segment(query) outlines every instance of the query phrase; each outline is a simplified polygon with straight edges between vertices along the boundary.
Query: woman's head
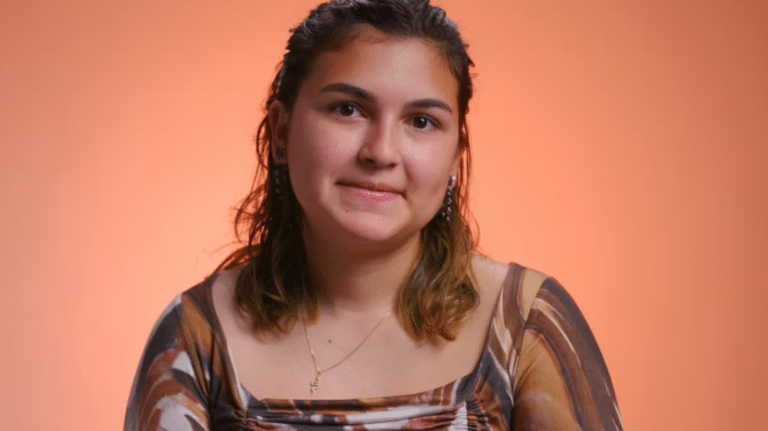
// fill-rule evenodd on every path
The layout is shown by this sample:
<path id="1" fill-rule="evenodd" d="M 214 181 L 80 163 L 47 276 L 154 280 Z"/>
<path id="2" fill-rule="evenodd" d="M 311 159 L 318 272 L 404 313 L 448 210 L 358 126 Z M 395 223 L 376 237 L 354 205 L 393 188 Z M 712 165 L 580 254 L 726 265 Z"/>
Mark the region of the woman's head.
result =
<path id="1" fill-rule="evenodd" d="M 442 146 L 444 154 L 431 153 L 437 159 L 454 161 L 451 173 L 457 174 L 449 189 L 447 164 L 438 190 L 436 176 L 432 176 L 433 189 L 428 196 L 434 204 L 419 226 L 421 249 L 413 272 L 402 288 L 399 300 L 400 323 L 416 338 L 452 337 L 456 326 L 477 299 L 467 274 L 468 259 L 473 243 L 465 220 L 466 184 L 469 166 L 468 139 L 466 117 L 472 86 L 469 69 L 472 64 L 455 24 L 447 19 L 443 11 L 430 5 L 427 0 L 339 0 L 319 5 L 300 25 L 293 29 L 280 69 L 272 84 L 267 102 L 268 115 L 259 126 L 256 143 L 260 166 L 251 192 L 239 208 L 235 224 L 239 232 L 248 231 L 248 245 L 234 253 L 221 266 L 228 267 L 249 262 L 238 281 L 238 303 L 254 317 L 254 322 L 259 328 L 289 327 L 302 309 L 314 314 L 317 303 L 316 293 L 300 279 L 306 265 L 302 232 L 306 208 L 299 204 L 290 180 L 296 178 L 295 166 L 286 163 L 284 147 L 276 143 L 298 133 L 317 141 L 316 129 L 300 127 L 300 112 L 307 104 L 299 99 L 308 80 L 318 74 L 317 68 L 334 71 L 326 60 L 332 54 L 349 52 L 371 37 L 414 48 L 410 51 L 440 59 L 431 63 L 414 56 L 412 61 L 430 67 L 438 63 L 440 86 L 430 81 L 414 90 L 432 86 L 452 89 L 441 94 L 452 108 L 452 142 Z M 305 154 L 293 158 L 306 163 L 298 168 L 312 167 Z M 403 87 L 408 80 L 389 80 Z M 311 182 L 304 179 L 298 188 Z M 438 213 L 443 196 L 446 201 Z M 456 81 L 445 85 L 445 79 Z M 404 303 L 412 309 L 404 310 Z"/>
<path id="2" fill-rule="evenodd" d="M 457 27 L 446 15 L 442 9 L 430 5 L 428 0 L 337 0 L 322 4 L 310 12 L 309 16 L 292 30 L 280 68 L 271 86 L 266 103 L 267 111 L 278 101 L 290 112 L 293 108 L 300 91 L 316 64 L 316 59 L 324 52 L 341 50 L 372 29 L 387 36 L 399 39 L 419 39 L 433 46 L 435 50 L 443 55 L 451 72 L 456 80 L 458 89 L 455 98 L 458 117 L 458 148 L 462 158 L 455 185 L 456 195 L 454 205 L 459 213 L 465 213 L 466 193 L 470 162 L 468 130 L 466 120 L 469 101 L 473 93 L 470 69 L 473 65 Z M 280 204 L 282 217 L 290 216 L 293 223 L 297 223 L 299 210 L 289 186 L 289 199 L 279 202 L 274 191 L 280 179 L 274 175 L 280 172 L 275 162 L 274 143 L 276 132 L 266 117 L 261 123 L 257 137 L 257 152 L 266 177 L 266 198 L 274 205 Z"/>
<path id="3" fill-rule="evenodd" d="M 367 251 L 378 253 L 385 249 L 418 252 L 420 231 L 436 214 L 443 203 L 451 176 L 457 175 L 461 159 L 457 101 L 458 85 L 444 56 L 433 44 L 418 38 L 402 38 L 389 36 L 372 27 L 366 27 L 353 40 L 337 50 L 323 52 L 314 59 L 311 72 L 305 78 L 290 110 L 280 101 L 273 102 L 269 109 L 270 127 L 274 132 L 272 142 L 276 162 L 287 166 L 293 193 L 302 210 L 302 231 L 307 251 L 312 255 L 312 243 L 320 243 L 325 250 L 335 245 L 361 255 Z"/>

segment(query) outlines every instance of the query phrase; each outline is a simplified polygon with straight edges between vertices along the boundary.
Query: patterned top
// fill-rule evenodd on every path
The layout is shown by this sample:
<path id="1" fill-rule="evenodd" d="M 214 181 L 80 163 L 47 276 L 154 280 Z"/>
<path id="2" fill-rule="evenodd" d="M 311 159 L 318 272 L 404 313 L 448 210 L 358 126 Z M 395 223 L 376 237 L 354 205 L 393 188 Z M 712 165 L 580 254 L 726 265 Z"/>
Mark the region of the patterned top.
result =
<path id="1" fill-rule="evenodd" d="M 132 388 L 125 423 L 125 431 L 144 430 L 336 430 L 340 431 L 389 430 L 623 430 L 610 377 L 593 335 L 572 299 L 553 278 L 511 263 L 494 312 L 484 352 L 473 372 L 445 386 L 417 394 L 365 399 L 335 400 L 284 400 L 255 398 L 239 383 L 223 332 L 215 313 L 211 291 L 213 277 L 179 295 L 162 314 L 149 339 Z"/>

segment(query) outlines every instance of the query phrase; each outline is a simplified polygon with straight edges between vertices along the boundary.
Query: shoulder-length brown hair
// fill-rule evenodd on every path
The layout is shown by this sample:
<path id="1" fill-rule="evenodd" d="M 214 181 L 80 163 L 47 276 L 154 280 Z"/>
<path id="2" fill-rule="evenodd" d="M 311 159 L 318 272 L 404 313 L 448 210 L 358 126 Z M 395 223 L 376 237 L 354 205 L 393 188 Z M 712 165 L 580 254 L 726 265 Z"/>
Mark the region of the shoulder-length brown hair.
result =
<path id="1" fill-rule="evenodd" d="M 447 18 L 443 10 L 430 5 L 428 0 L 334 0 L 319 6 L 299 25 L 292 30 L 280 69 L 271 86 L 264 111 L 277 99 L 291 109 L 314 60 L 321 52 L 340 48 L 354 39 L 361 26 L 368 25 L 394 37 L 417 37 L 430 41 L 443 52 L 459 84 L 459 150 L 463 155 L 452 198 L 445 200 L 443 208 L 421 231 L 421 250 L 410 274 L 400 288 L 395 306 L 400 325 L 416 340 L 454 340 L 461 324 L 478 303 L 478 295 L 474 287 L 470 264 L 474 241 L 467 223 L 467 186 L 470 170 L 469 141 L 466 116 L 473 90 L 470 69 L 473 64 L 455 24 Z M 301 231 L 302 210 L 293 193 L 288 176 L 280 172 L 271 151 L 273 133 L 266 114 L 256 133 L 256 154 L 259 162 L 250 193 L 238 206 L 235 221 L 237 240 L 248 243 L 237 250 L 221 263 L 218 270 L 244 265 L 236 283 L 236 297 L 239 307 L 252 317 L 254 327 L 264 332 L 275 328 L 287 332 L 305 311 L 310 319 L 316 318 L 319 303 L 316 291 L 303 280 L 307 265 Z"/>

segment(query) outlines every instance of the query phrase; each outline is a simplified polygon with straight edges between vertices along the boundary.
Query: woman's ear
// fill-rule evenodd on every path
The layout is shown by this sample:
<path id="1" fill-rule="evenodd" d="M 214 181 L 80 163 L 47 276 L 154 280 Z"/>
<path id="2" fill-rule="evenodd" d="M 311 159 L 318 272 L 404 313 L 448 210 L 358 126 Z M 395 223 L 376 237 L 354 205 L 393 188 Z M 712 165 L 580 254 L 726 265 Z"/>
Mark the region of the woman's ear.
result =
<path id="1" fill-rule="evenodd" d="M 463 151 L 458 151 L 454 161 L 451 167 L 451 176 L 458 176 L 458 173 L 461 167 L 463 156 Z"/>
<path id="2" fill-rule="evenodd" d="M 285 104 L 281 101 L 275 100 L 270 105 L 268 109 L 268 122 L 272 133 L 271 140 L 271 150 L 273 159 L 279 164 L 283 164 L 287 163 L 287 149 L 289 117 L 289 112 Z"/>

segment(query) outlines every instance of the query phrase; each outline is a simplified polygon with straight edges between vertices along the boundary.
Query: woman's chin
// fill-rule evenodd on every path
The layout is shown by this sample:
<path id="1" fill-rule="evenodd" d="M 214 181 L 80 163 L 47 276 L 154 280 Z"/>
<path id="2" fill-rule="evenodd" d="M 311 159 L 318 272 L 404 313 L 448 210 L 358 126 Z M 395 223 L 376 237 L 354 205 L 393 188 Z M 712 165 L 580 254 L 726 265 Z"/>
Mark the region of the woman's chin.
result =
<path id="1" fill-rule="evenodd" d="M 347 237 L 351 245 L 359 247 L 362 250 L 389 249 L 408 243 L 412 240 L 418 240 L 419 234 L 419 229 L 409 227 L 390 219 L 384 218 L 377 215 L 368 214 L 356 217 L 351 220 L 344 220 L 340 225 L 343 232 L 342 236 Z"/>
<path id="2" fill-rule="evenodd" d="M 377 244 L 384 245 L 397 240 L 396 239 L 403 234 L 388 226 L 384 223 L 374 224 L 359 223 L 352 226 L 348 226 L 347 231 L 351 237 L 358 241 L 362 245 L 376 246 Z"/>

